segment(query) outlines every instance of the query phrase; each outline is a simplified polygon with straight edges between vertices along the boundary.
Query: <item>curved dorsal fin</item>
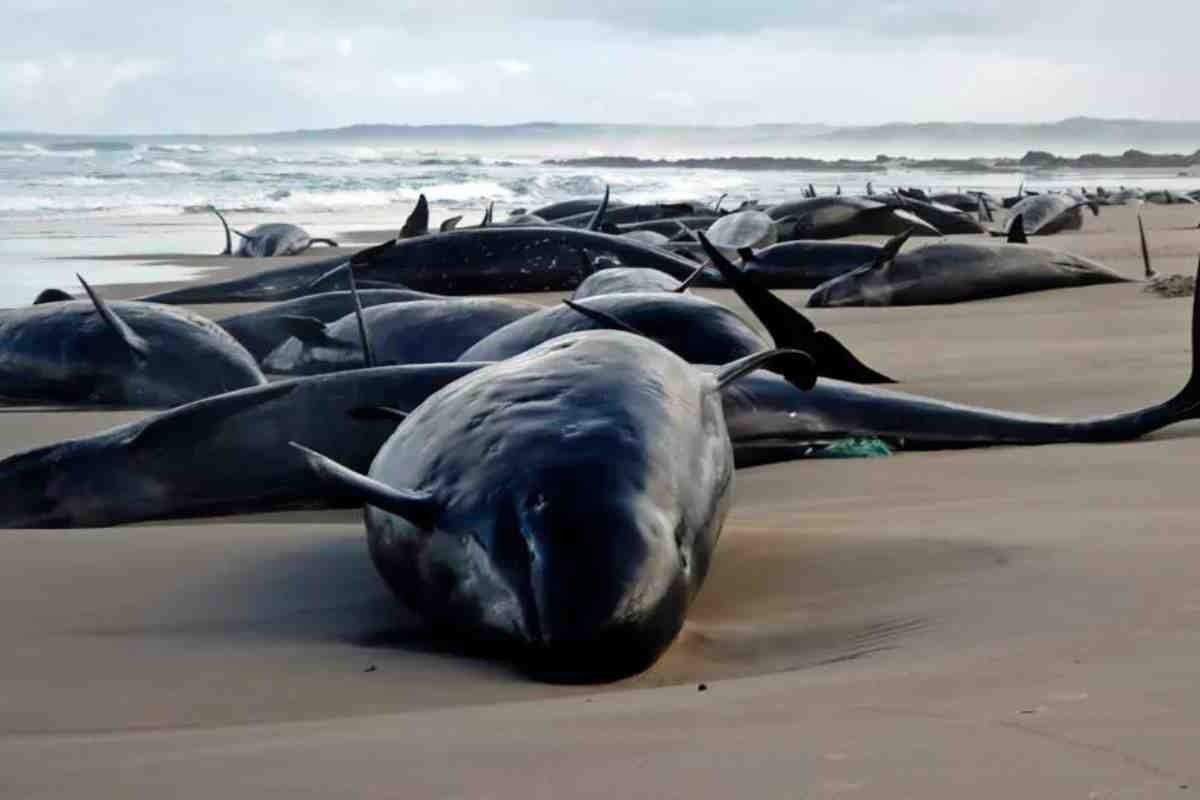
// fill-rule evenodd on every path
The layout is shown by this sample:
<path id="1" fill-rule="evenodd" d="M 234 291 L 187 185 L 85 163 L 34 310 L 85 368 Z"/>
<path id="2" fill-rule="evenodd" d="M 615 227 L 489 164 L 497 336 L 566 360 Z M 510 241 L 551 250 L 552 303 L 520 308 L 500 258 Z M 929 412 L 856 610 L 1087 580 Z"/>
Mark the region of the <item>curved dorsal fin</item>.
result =
<path id="1" fill-rule="evenodd" d="M 606 185 L 605 192 L 601 201 L 587 225 L 587 229 L 591 231 L 600 231 L 604 223 L 604 219 L 608 208 L 611 190 L 610 186 Z"/>
<path id="2" fill-rule="evenodd" d="M 714 213 L 719 215 L 721 212 L 721 207 L 724 200 L 728 197 L 728 193 L 722 193 L 714 205 Z"/>
<path id="3" fill-rule="evenodd" d="M 608 313 L 592 309 L 565 298 L 562 302 L 568 307 L 580 314 L 602 325 L 639 336 L 643 335 L 640 331 Z"/>
<path id="4" fill-rule="evenodd" d="M 680 294 L 686 292 L 699 276 L 704 272 L 706 265 L 700 263 L 691 274 L 680 283 L 673 291 Z"/>
<path id="5" fill-rule="evenodd" d="M 817 378 L 817 369 L 813 358 L 804 352 L 792 349 L 774 349 L 752 354 L 725 365 L 718 370 L 716 377 L 716 389 L 720 389 L 749 373 L 761 368 L 771 367 L 773 371 L 782 375 L 791 383 L 802 389 L 810 389 L 815 385 Z"/>
<path id="6" fill-rule="evenodd" d="M 314 345 L 327 344 L 332 341 L 325 323 L 314 317 L 295 315 L 286 315 L 278 318 L 280 324 L 289 335 L 308 345 Z"/>
<path id="7" fill-rule="evenodd" d="M 462 215 L 458 216 L 452 217 L 442 222 L 440 226 L 440 232 L 448 232 L 454 230 L 459 222 L 463 219 Z"/>
<path id="8" fill-rule="evenodd" d="M 422 530 L 432 531 L 441 510 L 431 494 L 427 492 L 397 489 L 354 471 L 295 442 L 288 443 L 301 452 L 306 460 L 310 469 L 325 483 L 360 499 L 365 503 L 400 516 Z"/>
<path id="9" fill-rule="evenodd" d="M 871 268 L 880 268 L 894 260 L 903 246 L 913 234 L 916 230 L 913 226 L 902 233 L 888 240 L 882 247 L 879 254 L 873 263 Z"/>
<path id="10" fill-rule="evenodd" d="M 225 238 L 225 249 L 218 255 L 225 256 L 232 256 L 232 250 L 230 229 L 224 217 L 221 213 L 215 206 L 209 205 L 208 209 L 218 216 L 224 228 Z"/>
<path id="11" fill-rule="evenodd" d="M 149 357 L 150 349 L 148 342 L 132 330 L 107 304 L 103 299 L 99 297 L 85 280 L 78 273 L 76 276 L 92 301 L 98 313 L 110 328 L 129 348 L 138 358 L 145 359 Z"/>
<path id="12" fill-rule="evenodd" d="M 363 249 L 352 256 L 350 262 L 351 266 L 369 265 L 377 258 L 390 250 L 396 246 L 398 240 L 392 239 L 377 245 Z"/>
<path id="13" fill-rule="evenodd" d="M 494 201 L 492 201 L 486 210 L 483 218 L 480 227 L 487 227 L 492 225 L 495 205 Z"/>
<path id="14" fill-rule="evenodd" d="M 370 368 L 376 365 L 369 339 L 360 298 L 352 269 L 348 269 L 347 273 L 351 292 L 365 366 Z"/>
<path id="15" fill-rule="evenodd" d="M 422 192 L 419 197 L 416 205 L 404 224 L 400 232 L 400 238 L 410 238 L 427 234 L 429 229 L 429 209 L 426 197 Z"/>
<path id="16" fill-rule="evenodd" d="M 47 288 L 39 293 L 33 302 L 33 305 L 70 301 L 74 299 L 71 295 L 64 291 L 56 288 Z"/>

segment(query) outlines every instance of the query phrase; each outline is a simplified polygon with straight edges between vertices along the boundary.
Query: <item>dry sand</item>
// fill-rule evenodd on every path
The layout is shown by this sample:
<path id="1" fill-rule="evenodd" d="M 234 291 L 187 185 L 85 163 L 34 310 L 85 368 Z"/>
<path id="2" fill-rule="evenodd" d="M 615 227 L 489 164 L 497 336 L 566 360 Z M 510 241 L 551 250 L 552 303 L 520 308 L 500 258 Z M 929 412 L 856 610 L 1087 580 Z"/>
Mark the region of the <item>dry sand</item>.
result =
<path id="1" fill-rule="evenodd" d="M 613 686 L 564 688 L 531 683 L 500 664 L 464 657 L 424 639 L 393 603 L 368 562 L 358 512 L 297 513 L 94 531 L 0 532 L 0 797 L 795 797 L 1158 797 L 1200 792 L 1200 695 L 1194 688 L 1200 665 L 1200 475 L 1200 423 L 1186 423 L 1135 443 L 994 449 L 777 465 L 738 472 L 735 505 L 708 580 L 680 640 L 649 673 Z M 873 365 L 905 380 L 904 389 L 1005 408 L 1068 415 L 1119 410 L 1163 399 L 1187 378 L 1189 302 L 1151 296 L 1135 284 L 1058 291 L 942 308 L 821 310 L 813 315 Z M 132 420 L 137 412 L 10 409 L 0 413 L 2 454 Z M 1140 272 L 1132 209 L 1106 209 L 1081 232 L 1053 237 L 1046 244 L 1098 258 L 1133 276 Z M 1193 209 L 1149 207 L 1145 211 L 1158 270 L 1190 274 L 1200 245 Z"/>

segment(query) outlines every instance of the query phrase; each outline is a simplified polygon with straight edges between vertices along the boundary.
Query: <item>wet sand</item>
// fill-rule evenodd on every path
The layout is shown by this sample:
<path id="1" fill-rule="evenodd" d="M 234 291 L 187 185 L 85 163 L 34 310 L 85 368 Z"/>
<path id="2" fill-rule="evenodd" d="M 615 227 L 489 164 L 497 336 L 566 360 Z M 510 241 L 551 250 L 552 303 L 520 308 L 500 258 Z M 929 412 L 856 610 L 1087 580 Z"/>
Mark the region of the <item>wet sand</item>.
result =
<path id="1" fill-rule="evenodd" d="M 300 512 L 88 531 L 0 532 L 0 796 L 545 797 L 936 797 L 1183 796 L 1200 788 L 1195 758 L 1200 702 L 1194 677 L 1200 666 L 1200 535 L 1195 464 L 1200 460 L 1200 423 L 1184 423 L 1133 443 L 993 449 L 775 465 L 738 472 L 734 506 L 710 575 L 680 639 L 649 673 L 612 686 L 556 687 L 531 683 L 501 664 L 448 652 L 397 609 L 368 562 L 358 512 Z M 941 308 L 819 310 L 810 314 L 873 365 L 904 380 L 903 389 L 959 401 L 1066 416 L 1121 410 L 1165 399 L 1189 372 L 1189 301 L 1157 298 L 1130 284 L 1057 291 Z M 0 450 L 5 454 L 135 419 L 139 411 L 0 410 Z M 1094 257 L 1133 277 L 1141 273 L 1133 209 L 1105 209 L 1080 232 L 1050 237 L 1044 244 Z M 1144 209 L 1158 271 L 1192 273 L 1200 246 L 1195 209 L 1150 207 Z M 140 287 L 105 288 L 110 297 L 147 293 Z M 215 316 L 253 306 L 197 308 Z M 704 292 L 736 306 L 725 291 Z"/>

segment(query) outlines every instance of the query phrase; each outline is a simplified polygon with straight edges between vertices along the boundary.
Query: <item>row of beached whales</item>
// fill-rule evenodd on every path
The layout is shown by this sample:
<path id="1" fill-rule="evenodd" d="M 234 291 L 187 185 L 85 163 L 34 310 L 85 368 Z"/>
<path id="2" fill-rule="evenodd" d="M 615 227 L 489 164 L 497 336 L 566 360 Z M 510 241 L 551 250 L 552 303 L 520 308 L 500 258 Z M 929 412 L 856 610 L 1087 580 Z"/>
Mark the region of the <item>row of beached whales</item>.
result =
<path id="1" fill-rule="evenodd" d="M 364 506 L 370 554 L 389 587 L 436 630 L 511 658 L 539 676 L 556 680 L 605 680 L 634 673 L 652 664 L 676 636 L 708 569 L 732 496 L 735 467 L 823 455 L 848 438 L 879 439 L 893 447 L 928 448 L 1127 440 L 1200 414 L 1198 303 L 1193 308 L 1193 376 L 1175 397 L 1151 407 L 1094 419 L 1056 420 L 957 405 L 872 385 L 889 381 L 731 260 L 702 231 L 695 234 L 705 262 L 641 260 L 650 249 L 595 230 L 499 225 L 399 239 L 361 257 L 304 272 L 271 271 L 238 286 L 239 300 L 286 294 L 284 303 L 216 323 L 160 301 L 231 300 L 229 283 L 181 290 L 158 301 L 107 302 L 85 285 L 89 300 L 46 303 L 0 315 L 0 394 L 30 400 L 172 407 L 131 424 L 0 460 L 0 527 L 96 527 L 140 521 L 301 508 Z M 450 241 L 475 264 L 496 263 L 493 272 L 476 271 L 470 286 L 505 285 L 505 270 L 532 270 L 517 254 L 559 235 L 559 258 L 576 270 L 573 298 L 553 308 L 494 298 L 448 296 L 460 280 L 452 262 L 442 268 L 448 281 L 415 290 L 358 286 L 404 270 L 387 255 L 420 242 Z M 757 319 L 749 320 L 687 289 L 709 269 L 736 292 Z M 259 362 L 269 369 L 323 373 L 268 383 Z M 315 273 L 324 292 L 296 292 Z"/>

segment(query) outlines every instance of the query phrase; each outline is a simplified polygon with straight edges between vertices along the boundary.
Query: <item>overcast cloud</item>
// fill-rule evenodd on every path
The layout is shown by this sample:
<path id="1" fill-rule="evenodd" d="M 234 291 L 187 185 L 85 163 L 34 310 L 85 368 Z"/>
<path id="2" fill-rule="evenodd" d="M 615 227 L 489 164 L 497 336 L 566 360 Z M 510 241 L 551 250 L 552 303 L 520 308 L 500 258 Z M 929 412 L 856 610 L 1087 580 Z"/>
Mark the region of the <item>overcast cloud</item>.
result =
<path id="1" fill-rule="evenodd" d="M 935 120 L 1036 121 L 1079 115 L 1194 120 L 1195 39 L 1200 27 L 1200 4 L 1192 0 L 1149 0 L 1138 3 L 1015 0 L 978 2 L 859 0 L 778 3 L 756 0 L 713 6 L 675 0 L 650 4 L 628 0 L 569 4 L 547 0 L 478 3 L 449 0 L 440 3 L 301 0 L 194 4 L 186 9 L 116 0 L 9 0 L 0 66 L 0 129 L 145 133 L 176 132 L 230 133 L 346 125 L 359 122 L 503 124 L 535 120 L 672 124 L 827 123 L 848 124 Z"/>

